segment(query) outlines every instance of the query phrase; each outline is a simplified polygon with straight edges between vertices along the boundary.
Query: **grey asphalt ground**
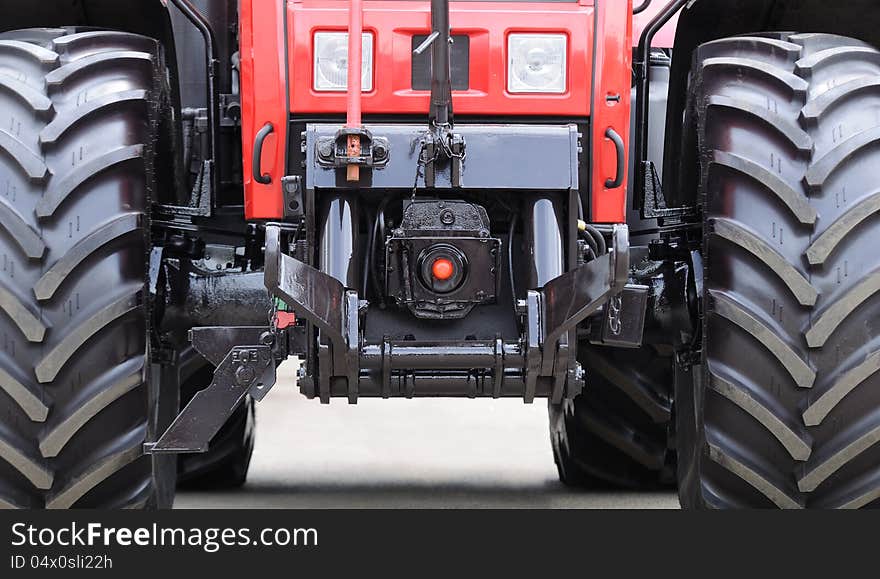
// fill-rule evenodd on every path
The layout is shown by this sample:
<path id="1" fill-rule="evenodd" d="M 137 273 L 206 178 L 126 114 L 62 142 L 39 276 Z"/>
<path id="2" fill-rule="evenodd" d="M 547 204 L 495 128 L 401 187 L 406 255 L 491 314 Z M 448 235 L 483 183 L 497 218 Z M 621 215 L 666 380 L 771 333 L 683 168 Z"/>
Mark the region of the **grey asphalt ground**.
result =
<path id="1" fill-rule="evenodd" d="M 353 407 L 344 400 L 334 400 L 328 407 L 301 397 L 294 385 L 295 364 L 289 363 L 281 368 L 277 385 L 257 409 L 257 441 L 247 485 L 236 492 L 179 493 L 175 508 L 581 508 L 678 509 L 675 493 L 573 492 L 558 483 L 549 443 L 546 404 L 525 405 L 520 400 L 363 400 Z"/>

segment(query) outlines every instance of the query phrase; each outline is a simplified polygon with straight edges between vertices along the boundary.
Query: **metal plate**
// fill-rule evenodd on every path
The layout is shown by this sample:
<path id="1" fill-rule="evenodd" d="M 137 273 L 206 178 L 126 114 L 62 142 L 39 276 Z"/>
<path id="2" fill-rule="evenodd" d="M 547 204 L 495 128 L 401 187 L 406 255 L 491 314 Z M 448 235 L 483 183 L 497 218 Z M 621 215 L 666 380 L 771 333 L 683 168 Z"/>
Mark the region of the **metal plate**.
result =
<path id="1" fill-rule="evenodd" d="M 463 136 L 466 143 L 466 157 L 463 168 L 461 189 L 555 190 L 560 191 L 578 188 L 578 133 L 576 125 L 476 125 L 456 124 L 455 132 Z M 412 188 L 415 181 L 420 151 L 420 142 L 427 132 L 426 125 L 365 125 L 374 136 L 387 138 L 389 142 L 389 158 L 386 166 L 365 171 L 357 188 Z M 318 161 L 317 146 L 318 139 L 334 137 L 342 125 L 333 124 L 308 124 L 306 132 L 306 185 L 308 189 L 325 188 L 353 188 L 346 180 L 344 171 L 322 166 Z M 436 189 L 451 189 L 449 165 L 438 169 Z M 419 178 L 419 187 L 424 186 L 424 179 Z"/>

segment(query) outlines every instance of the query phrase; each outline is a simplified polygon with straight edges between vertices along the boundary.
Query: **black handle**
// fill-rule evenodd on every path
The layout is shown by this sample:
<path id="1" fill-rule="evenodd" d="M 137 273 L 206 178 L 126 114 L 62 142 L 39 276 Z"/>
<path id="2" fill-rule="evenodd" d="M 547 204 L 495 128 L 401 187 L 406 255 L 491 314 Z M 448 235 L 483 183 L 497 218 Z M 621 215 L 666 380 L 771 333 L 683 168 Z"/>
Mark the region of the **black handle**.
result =
<path id="1" fill-rule="evenodd" d="M 256 182 L 263 185 L 268 185 L 272 183 L 271 175 L 267 173 L 263 174 L 261 168 L 262 152 L 265 139 L 274 132 L 274 125 L 270 122 L 264 125 L 256 135 L 253 152 L 253 177 Z"/>
<path id="2" fill-rule="evenodd" d="M 604 186 L 608 189 L 615 189 L 622 185 L 625 169 L 625 158 L 624 143 L 622 138 L 614 129 L 609 127 L 606 131 L 605 136 L 611 140 L 615 146 L 617 158 L 617 162 L 616 175 L 614 179 L 607 179 Z"/>

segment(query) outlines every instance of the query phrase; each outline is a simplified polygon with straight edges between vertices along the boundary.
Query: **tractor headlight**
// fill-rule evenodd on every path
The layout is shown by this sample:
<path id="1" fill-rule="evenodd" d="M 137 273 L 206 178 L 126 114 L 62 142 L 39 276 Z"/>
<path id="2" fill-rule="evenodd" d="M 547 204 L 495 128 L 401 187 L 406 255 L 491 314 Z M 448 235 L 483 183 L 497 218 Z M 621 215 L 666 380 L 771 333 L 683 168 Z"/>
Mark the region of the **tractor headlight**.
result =
<path id="1" fill-rule="evenodd" d="M 348 32 L 317 32 L 314 38 L 314 91 L 347 91 L 348 55 Z M 362 92 L 372 91 L 373 77 L 373 38 L 371 33 L 364 33 L 362 37 Z"/>
<path id="2" fill-rule="evenodd" d="M 567 37 L 563 34 L 510 34 L 508 38 L 508 91 L 512 93 L 562 93 L 566 92 L 567 70 Z"/>

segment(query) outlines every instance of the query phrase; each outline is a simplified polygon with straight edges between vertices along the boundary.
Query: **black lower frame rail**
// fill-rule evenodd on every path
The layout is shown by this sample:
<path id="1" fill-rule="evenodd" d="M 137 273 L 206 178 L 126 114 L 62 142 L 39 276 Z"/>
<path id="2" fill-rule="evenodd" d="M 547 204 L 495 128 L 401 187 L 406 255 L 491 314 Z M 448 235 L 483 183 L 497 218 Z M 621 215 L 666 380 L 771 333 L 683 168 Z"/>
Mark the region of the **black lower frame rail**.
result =
<path id="1" fill-rule="evenodd" d="M 445 397 L 521 397 L 528 403 L 541 396 L 559 402 L 566 396 L 576 396 L 583 389 L 583 373 L 569 344 L 578 325 L 626 288 L 629 270 L 628 230 L 625 225 L 614 227 L 610 252 L 550 281 L 543 288 L 532 290 L 520 304 L 522 335 L 515 341 L 420 342 L 384 340 L 378 343 L 362 342 L 359 325 L 361 303 L 356 292 L 345 288 L 338 280 L 282 252 L 282 227 L 267 225 L 265 283 L 271 295 L 283 301 L 299 318 L 314 326 L 318 345 L 318 387 L 322 403 L 333 397 L 347 397 L 352 404 L 360 397 L 426 396 Z M 276 367 L 291 355 L 308 355 L 302 326 L 273 327 L 203 327 L 191 329 L 190 338 L 194 348 L 216 367 L 211 385 L 196 394 L 157 442 L 144 444 L 146 454 L 207 452 L 212 438 L 249 394 L 259 402 L 276 383 Z"/>
<path id="2" fill-rule="evenodd" d="M 361 343 L 359 327 L 361 303 L 356 292 L 346 288 L 336 279 L 284 253 L 280 227 L 269 225 L 266 229 L 266 254 L 265 283 L 271 295 L 284 302 L 299 318 L 313 324 L 318 335 L 317 394 L 324 403 L 333 397 L 346 396 L 353 404 L 359 397 L 426 396 L 521 396 L 529 403 L 537 397 L 548 397 L 559 402 L 567 392 L 573 396 L 583 388 L 582 374 L 569 347 L 569 336 L 578 325 L 625 288 L 629 267 L 628 229 L 623 225 L 614 227 L 610 252 L 553 280 L 540 289 L 530 291 L 520 308 L 524 321 L 522 334 L 517 341 L 395 342 Z"/>

